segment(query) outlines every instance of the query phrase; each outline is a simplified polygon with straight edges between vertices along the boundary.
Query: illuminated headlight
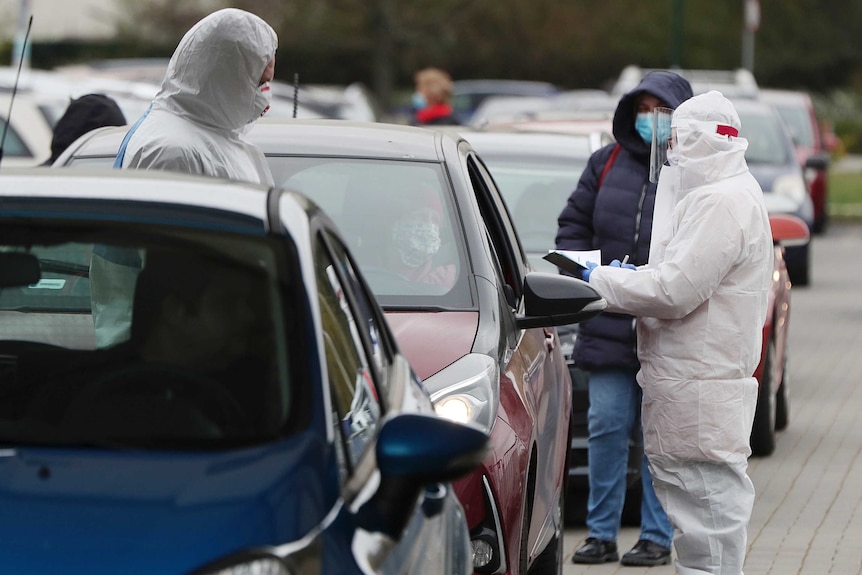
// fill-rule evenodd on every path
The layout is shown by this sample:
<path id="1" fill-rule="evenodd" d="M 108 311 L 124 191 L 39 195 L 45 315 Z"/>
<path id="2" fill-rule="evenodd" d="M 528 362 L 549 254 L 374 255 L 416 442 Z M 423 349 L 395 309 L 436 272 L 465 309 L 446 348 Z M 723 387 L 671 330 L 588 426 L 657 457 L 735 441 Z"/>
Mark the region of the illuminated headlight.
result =
<path id="1" fill-rule="evenodd" d="M 490 435 L 497 414 L 499 399 L 499 372 L 496 362 L 490 357 L 480 354 L 468 354 L 423 382 L 430 395 L 438 415 L 460 423 L 470 423 L 479 427 L 486 433 Z"/>
<path id="2" fill-rule="evenodd" d="M 789 199 L 797 206 L 802 205 L 808 192 L 804 179 L 798 175 L 783 175 L 775 179 L 772 189 L 772 194 Z"/>

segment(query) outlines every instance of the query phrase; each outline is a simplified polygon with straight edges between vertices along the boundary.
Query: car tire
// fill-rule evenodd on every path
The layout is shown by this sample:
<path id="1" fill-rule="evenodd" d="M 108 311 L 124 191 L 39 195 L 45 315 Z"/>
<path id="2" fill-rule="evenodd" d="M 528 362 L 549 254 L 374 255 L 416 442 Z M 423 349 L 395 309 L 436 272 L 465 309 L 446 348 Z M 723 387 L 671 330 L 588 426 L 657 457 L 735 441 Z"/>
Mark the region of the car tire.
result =
<path id="1" fill-rule="evenodd" d="M 759 387 L 754 420 L 750 438 L 750 445 L 753 456 L 768 456 L 775 450 L 776 415 L 777 403 L 775 384 L 776 372 L 774 365 L 775 347 L 774 339 L 770 338 L 766 348 L 766 355 L 764 361 L 762 380 Z"/>
<path id="2" fill-rule="evenodd" d="M 787 261 L 787 270 L 790 281 L 793 286 L 808 286 L 810 283 L 810 250 L 807 246 L 803 246 L 800 250 L 801 256 Z"/>
<path id="3" fill-rule="evenodd" d="M 566 506 L 566 490 L 564 481 L 564 487 L 561 491 L 557 506 L 557 512 L 559 516 L 560 531 L 549 542 L 547 546 L 534 561 L 527 573 L 530 575 L 562 575 L 563 555 L 563 540 L 564 521 Z"/>
<path id="4" fill-rule="evenodd" d="M 789 421 L 790 395 L 790 375 L 788 370 L 789 344 L 786 343 L 785 349 L 781 382 L 777 390 L 775 428 L 778 432 L 787 428 Z"/>

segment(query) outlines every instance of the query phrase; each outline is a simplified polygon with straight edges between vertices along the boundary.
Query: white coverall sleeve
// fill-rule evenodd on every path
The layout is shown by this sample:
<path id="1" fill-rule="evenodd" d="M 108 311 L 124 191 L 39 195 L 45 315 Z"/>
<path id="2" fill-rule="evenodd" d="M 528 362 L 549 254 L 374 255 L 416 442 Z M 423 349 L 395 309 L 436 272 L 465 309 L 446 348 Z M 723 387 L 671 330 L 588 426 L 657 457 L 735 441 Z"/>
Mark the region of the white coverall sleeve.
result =
<path id="1" fill-rule="evenodd" d="M 738 216 L 732 208 L 733 196 L 722 191 L 705 189 L 690 194 L 678 205 L 674 217 L 675 232 L 668 243 L 662 260 L 634 270 L 604 266 L 596 267 L 590 275 L 590 283 L 608 302 L 607 311 L 665 319 L 678 319 L 686 316 L 708 299 L 718 287 L 722 279 L 739 259 L 742 251 L 746 223 L 738 221 Z"/>

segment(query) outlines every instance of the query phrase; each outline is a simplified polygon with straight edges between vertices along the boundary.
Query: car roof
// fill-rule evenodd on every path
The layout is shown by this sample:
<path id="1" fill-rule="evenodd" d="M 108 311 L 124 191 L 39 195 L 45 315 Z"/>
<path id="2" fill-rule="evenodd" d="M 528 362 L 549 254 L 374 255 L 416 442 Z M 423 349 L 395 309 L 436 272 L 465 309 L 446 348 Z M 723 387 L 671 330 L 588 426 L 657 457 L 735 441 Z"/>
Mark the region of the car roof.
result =
<path id="1" fill-rule="evenodd" d="M 705 93 L 711 90 L 718 90 L 728 98 L 741 97 L 756 98 L 759 88 L 754 76 L 750 71 L 744 68 L 737 68 L 732 70 L 667 68 L 663 69 L 674 72 L 689 80 L 695 95 Z M 627 66 L 622 71 L 610 92 L 619 97 L 634 88 L 648 72 L 661 69 L 655 68 L 643 68 L 636 66 Z"/>
<path id="2" fill-rule="evenodd" d="M 777 89 L 760 89 L 759 95 L 762 100 L 772 103 L 787 105 L 794 105 L 808 108 L 812 107 L 812 101 L 810 95 L 804 91 Z"/>
<path id="3" fill-rule="evenodd" d="M 441 162 L 440 142 L 446 138 L 458 139 L 456 134 L 447 134 L 437 129 L 375 122 L 359 122 L 331 119 L 262 118 L 246 138 L 258 145 L 266 155 L 292 155 L 362 157 L 371 157 L 384 159 Z M 101 128 L 92 132 L 73 145 L 75 157 L 115 156 L 127 128 Z M 284 128 L 290 128 L 292 138 L 284 139 Z"/>
<path id="4" fill-rule="evenodd" d="M 165 205 L 187 206 L 223 210 L 267 221 L 267 186 L 154 170 L 124 170 L 84 168 L 74 170 L 45 168 L 19 168 L 0 171 L 0 197 L 60 198 L 133 202 L 153 202 Z M 298 209 L 302 200 L 293 200 Z"/>
<path id="5" fill-rule="evenodd" d="M 589 133 L 579 134 L 549 133 L 512 130 L 474 130 L 464 129 L 458 131 L 476 150 L 480 156 L 487 154 L 516 152 L 523 157 L 550 156 L 565 157 L 588 158 L 592 151 L 590 147 L 590 137 Z"/>

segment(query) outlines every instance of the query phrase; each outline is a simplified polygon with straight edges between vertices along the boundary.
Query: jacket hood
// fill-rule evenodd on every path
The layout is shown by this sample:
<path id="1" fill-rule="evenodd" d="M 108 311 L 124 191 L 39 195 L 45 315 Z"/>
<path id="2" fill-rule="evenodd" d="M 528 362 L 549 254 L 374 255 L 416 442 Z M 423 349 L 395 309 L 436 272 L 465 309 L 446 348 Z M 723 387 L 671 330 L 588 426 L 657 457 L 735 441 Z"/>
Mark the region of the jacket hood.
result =
<path id="1" fill-rule="evenodd" d="M 122 126 L 127 123 L 124 115 L 115 101 L 111 98 L 102 94 L 88 94 L 71 101 L 65 112 L 55 125 L 51 147 L 51 156 L 46 165 L 52 164 L 66 148 L 82 135 L 94 129 L 106 126 Z"/>
<path id="2" fill-rule="evenodd" d="M 619 101 L 613 120 L 613 134 L 616 140 L 625 148 L 635 155 L 649 155 L 650 145 L 644 142 L 635 129 L 636 105 L 638 96 L 643 92 L 647 92 L 658 98 L 671 108 L 675 109 L 683 102 L 692 97 L 693 93 L 689 81 L 677 73 L 663 70 L 656 70 L 646 74 L 637 86 L 623 96 Z"/>
<path id="3" fill-rule="evenodd" d="M 681 187 L 683 191 L 722 180 L 749 171 L 744 156 L 749 143 L 746 139 L 739 136 L 743 133 L 740 119 L 733 104 L 719 92 L 714 90 L 692 98 L 681 104 L 674 113 L 671 124 L 679 150 L 679 175 Z"/>
<path id="4" fill-rule="evenodd" d="M 214 12 L 197 23 L 182 38 L 171 59 L 160 90 L 154 101 L 154 109 L 163 108 L 196 123 L 212 128 L 236 131 L 255 120 L 259 113 L 255 114 L 255 97 L 261 77 L 268 63 L 276 55 L 277 37 L 273 29 L 261 18 L 243 10 L 229 8 Z"/>

